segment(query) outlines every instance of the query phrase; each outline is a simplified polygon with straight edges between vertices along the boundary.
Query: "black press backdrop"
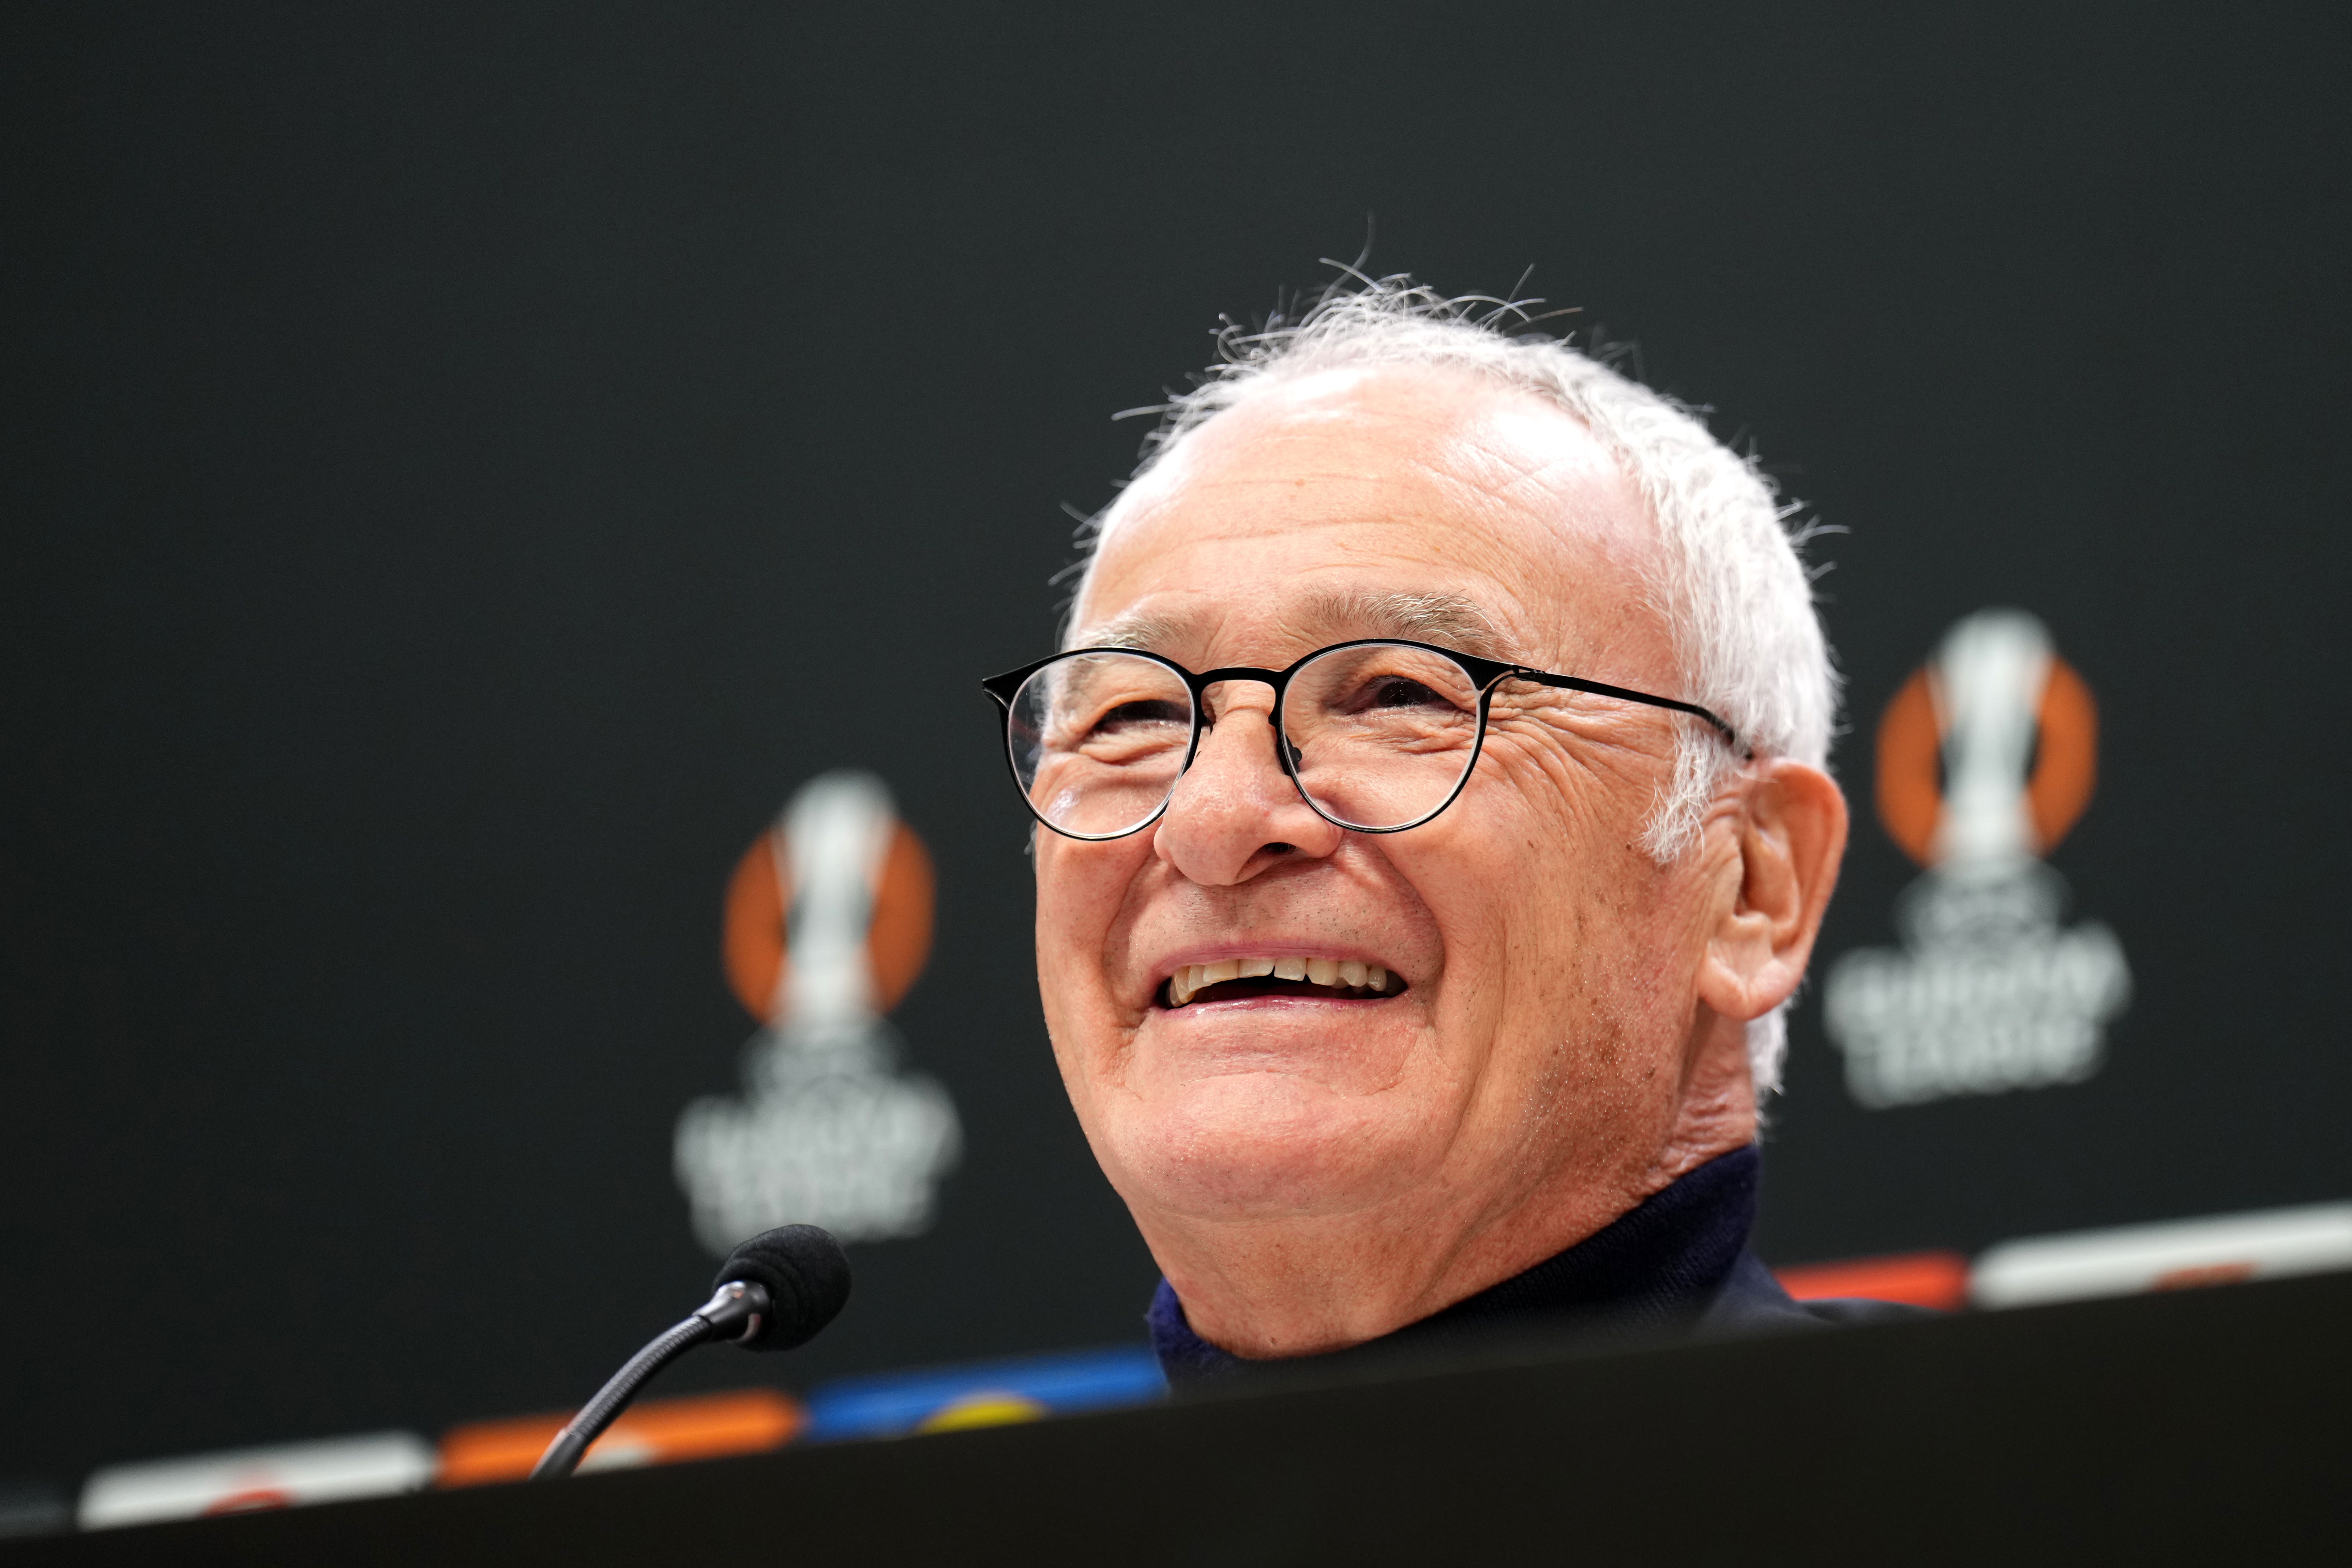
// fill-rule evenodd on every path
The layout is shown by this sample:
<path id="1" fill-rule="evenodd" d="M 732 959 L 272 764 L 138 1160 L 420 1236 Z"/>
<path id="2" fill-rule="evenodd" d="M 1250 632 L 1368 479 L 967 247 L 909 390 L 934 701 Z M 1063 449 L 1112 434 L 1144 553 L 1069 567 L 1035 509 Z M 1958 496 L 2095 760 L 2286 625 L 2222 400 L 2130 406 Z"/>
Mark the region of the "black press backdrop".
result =
<path id="1" fill-rule="evenodd" d="M 0 554 L 0 1476 L 71 1478 L 110 1459 L 562 1407 L 693 1299 L 708 1274 L 669 1167 L 679 1108 L 732 1087 L 748 1027 L 718 969 L 719 900 L 731 864 L 795 784 L 841 763 L 880 772 L 939 862 L 940 940 L 898 1024 L 961 1110 L 969 1146 L 929 1236 L 859 1248 L 852 1311 L 794 1362 L 707 1355 L 678 1387 L 1134 1341 L 1152 1269 L 1064 1106 L 1035 1013 L 1022 829 L 973 679 L 1045 648 L 1075 506 L 1101 504 L 1140 432 L 1108 422 L 1202 362 L 1217 313 L 1255 313 L 1378 230 L 1373 261 L 1458 290 L 1527 286 L 1638 351 L 1641 372 L 1746 435 L 1828 524 L 1828 613 L 1854 699 L 1843 765 L 1863 816 L 1825 952 L 1883 942 L 1909 867 L 1867 815 L 1869 734 L 1880 708 L 1957 616 L 2007 603 L 2039 614 L 2102 704 L 2101 790 L 2054 863 L 2122 940 L 2138 986 L 2104 1071 L 2081 1086 L 1872 1113 L 1854 1105 L 1810 1005 L 1770 1142 L 1763 1250 L 1783 1263 L 2352 1194 L 2341 1017 L 2347 682 L 2342 639 L 2352 361 L 2342 16 L 2319 7 L 1404 6 L 963 8 L 528 5 L 14 5 L 5 21 L 6 405 Z"/>

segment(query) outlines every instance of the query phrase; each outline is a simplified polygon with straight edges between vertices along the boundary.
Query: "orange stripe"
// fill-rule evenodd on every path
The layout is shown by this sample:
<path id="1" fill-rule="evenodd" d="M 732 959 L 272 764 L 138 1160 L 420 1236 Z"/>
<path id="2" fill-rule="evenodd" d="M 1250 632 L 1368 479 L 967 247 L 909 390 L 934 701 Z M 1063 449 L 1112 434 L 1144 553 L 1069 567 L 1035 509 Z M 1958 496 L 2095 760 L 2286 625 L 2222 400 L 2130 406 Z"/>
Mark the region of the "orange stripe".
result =
<path id="1" fill-rule="evenodd" d="M 648 1450 L 648 1463 L 660 1464 L 773 1449 L 789 1441 L 805 1424 L 805 1412 L 799 1403 L 779 1391 L 762 1388 L 647 1402 L 620 1417 L 588 1452 L 592 1456 L 607 1444 Z M 467 1424 L 452 1429 L 443 1437 L 436 1482 L 446 1488 L 523 1479 L 570 1416 L 547 1415 Z"/>
<path id="2" fill-rule="evenodd" d="M 1801 1300 L 1837 1298 L 1861 1298 L 1951 1310 L 1958 1309 L 1966 1300 L 1969 1261 L 1961 1253 L 1929 1251 L 1819 1263 L 1775 1270 L 1776 1277 L 1791 1297 Z"/>

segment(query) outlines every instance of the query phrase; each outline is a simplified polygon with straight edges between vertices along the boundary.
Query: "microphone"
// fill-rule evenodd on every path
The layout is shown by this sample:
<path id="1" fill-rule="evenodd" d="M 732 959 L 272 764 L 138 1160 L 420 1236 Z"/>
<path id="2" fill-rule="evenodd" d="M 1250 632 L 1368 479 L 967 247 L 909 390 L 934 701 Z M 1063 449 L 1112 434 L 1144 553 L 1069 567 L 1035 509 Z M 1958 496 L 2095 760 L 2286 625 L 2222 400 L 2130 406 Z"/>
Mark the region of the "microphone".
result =
<path id="1" fill-rule="evenodd" d="M 785 1351 L 807 1342 L 839 1313 L 850 1292 L 850 1271 L 845 1252 L 833 1236 L 816 1226 L 792 1225 L 767 1231 L 740 1245 L 719 1271 L 710 1301 L 646 1345 L 620 1369 L 556 1436 L 530 1473 L 532 1481 L 569 1477 L 591 1444 L 625 1409 L 645 1384 L 684 1352 L 713 1340 L 728 1340 L 749 1351 Z"/>

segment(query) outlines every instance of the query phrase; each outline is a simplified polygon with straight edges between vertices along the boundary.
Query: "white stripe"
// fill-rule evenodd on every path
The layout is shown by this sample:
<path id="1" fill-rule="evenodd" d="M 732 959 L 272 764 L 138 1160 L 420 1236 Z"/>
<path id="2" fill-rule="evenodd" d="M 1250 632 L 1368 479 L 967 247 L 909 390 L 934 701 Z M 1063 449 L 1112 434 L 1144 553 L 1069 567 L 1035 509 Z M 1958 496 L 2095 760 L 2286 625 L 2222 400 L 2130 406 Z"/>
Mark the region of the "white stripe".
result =
<path id="1" fill-rule="evenodd" d="M 1974 1305 L 1993 1308 L 2135 1293 L 2169 1283 L 2168 1277 L 2202 1270 L 2243 1268 L 2247 1278 L 2276 1278 L 2352 1268 L 2352 1204 L 2330 1204 L 2021 1239 L 1999 1245 L 1979 1257 L 1971 1273 L 1970 1294 Z"/>

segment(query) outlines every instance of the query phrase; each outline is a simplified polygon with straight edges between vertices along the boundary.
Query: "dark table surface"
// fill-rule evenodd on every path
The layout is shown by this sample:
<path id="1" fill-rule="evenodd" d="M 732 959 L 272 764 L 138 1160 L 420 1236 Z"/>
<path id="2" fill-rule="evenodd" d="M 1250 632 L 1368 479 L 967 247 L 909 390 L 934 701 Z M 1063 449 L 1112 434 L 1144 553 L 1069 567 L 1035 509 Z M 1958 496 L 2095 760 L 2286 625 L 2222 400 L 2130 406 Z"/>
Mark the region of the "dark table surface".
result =
<path id="1" fill-rule="evenodd" d="M 801 1563 L 1003 1561 L 1200 1564 L 1645 1560 L 2036 1563 L 2352 1561 L 2352 1273 L 1729 1343 L 1604 1348 L 1522 1344 L 1461 1364 L 962 1433 L 794 1449 L 754 1458 L 22 1542 L 0 1551 L 2 1563 L 662 1563 L 723 1555 Z"/>

